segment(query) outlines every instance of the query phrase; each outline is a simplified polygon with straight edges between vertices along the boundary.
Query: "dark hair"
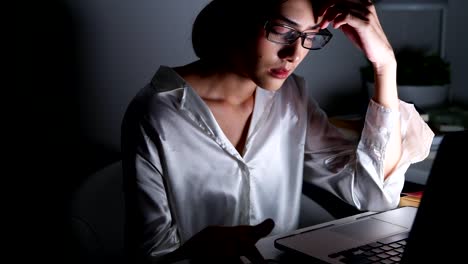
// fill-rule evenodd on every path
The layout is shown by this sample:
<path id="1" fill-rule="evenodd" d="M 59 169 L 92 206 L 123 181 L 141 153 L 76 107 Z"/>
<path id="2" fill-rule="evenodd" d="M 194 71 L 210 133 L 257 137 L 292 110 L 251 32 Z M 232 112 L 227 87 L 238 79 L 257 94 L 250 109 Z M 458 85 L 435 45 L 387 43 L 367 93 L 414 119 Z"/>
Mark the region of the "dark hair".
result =
<path id="1" fill-rule="evenodd" d="M 246 44 L 245 40 L 252 36 L 258 29 L 258 25 L 262 26 L 274 6 L 286 0 L 212 0 L 199 14 L 194 23 L 192 33 L 192 42 L 195 54 L 201 59 L 208 60 L 214 60 L 227 55 L 235 48 L 241 47 Z"/>
<path id="2" fill-rule="evenodd" d="M 195 53 L 200 59 L 214 61 L 224 58 L 234 49 L 242 48 L 248 41 L 258 30 L 258 26 L 262 26 L 275 12 L 281 3 L 288 1 L 286 0 L 213 0 L 204 7 L 195 20 L 192 31 L 192 43 Z M 314 13 L 318 12 L 322 7 L 324 0 L 310 0 L 314 7 Z"/>

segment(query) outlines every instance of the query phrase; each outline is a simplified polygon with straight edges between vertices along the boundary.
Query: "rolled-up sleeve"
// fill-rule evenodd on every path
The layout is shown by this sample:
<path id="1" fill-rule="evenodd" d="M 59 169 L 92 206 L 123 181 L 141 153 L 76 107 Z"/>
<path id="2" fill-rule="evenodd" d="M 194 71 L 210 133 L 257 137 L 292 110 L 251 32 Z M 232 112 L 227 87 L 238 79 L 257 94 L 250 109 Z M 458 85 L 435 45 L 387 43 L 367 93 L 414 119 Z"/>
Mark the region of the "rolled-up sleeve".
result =
<path id="1" fill-rule="evenodd" d="M 368 107 L 363 128 L 357 147 L 339 136 L 339 131 L 326 121 L 324 114 L 318 115 L 316 110 L 312 112 L 306 144 L 304 172 L 305 180 L 324 188 L 360 210 L 382 211 L 394 208 L 398 205 L 405 178 L 404 174 L 412 163 L 421 161 L 428 156 L 434 134 L 429 127 L 422 119 L 413 105 L 400 101 L 400 111 L 393 111 L 382 106 L 371 100 Z M 396 167 L 386 179 L 383 171 L 386 151 L 394 126 L 400 119 L 402 140 L 402 155 Z M 327 128 L 317 129 L 319 125 Z"/>

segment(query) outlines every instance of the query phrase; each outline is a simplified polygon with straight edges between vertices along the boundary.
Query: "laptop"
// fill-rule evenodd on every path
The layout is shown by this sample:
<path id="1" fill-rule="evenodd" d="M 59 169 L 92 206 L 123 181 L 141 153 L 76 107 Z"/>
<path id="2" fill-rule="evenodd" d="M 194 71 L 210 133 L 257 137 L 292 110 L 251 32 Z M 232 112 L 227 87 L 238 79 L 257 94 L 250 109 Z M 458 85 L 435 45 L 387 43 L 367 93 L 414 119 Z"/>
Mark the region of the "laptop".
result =
<path id="1" fill-rule="evenodd" d="M 441 142 L 430 172 L 419 207 L 401 207 L 388 211 L 376 213 L 368 212 L 345 218 L 332 221 L 317 228 L 312 228 L 300 233 L 295 233 L 278 238 L 273 242 L 276 248 L 299 257 L 307 263 L 418 263 L 433 262 L 438 259 L 443 259 L 445 263 L 456 263 L 457 259 L 465 259 L 463 246 L 466 242 L 455 243 L 453 237 L 459 236 L 463 239 L 466 232 L 468 222 L 460 216 L 462 208 L 466 207 L 468 188 L 467 182 L 468 174 L 464 167 L 468 160 L 462 152 L 468 150 L 468 131 L 446 133 Z"/>

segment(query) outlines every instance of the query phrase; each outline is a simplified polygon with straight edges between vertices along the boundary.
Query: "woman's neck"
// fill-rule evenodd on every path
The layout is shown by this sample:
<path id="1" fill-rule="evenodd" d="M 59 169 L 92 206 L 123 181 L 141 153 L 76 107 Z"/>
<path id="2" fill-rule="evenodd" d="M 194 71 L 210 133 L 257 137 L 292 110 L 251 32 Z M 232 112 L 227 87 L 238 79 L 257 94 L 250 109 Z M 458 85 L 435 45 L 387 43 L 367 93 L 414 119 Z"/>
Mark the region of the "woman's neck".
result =
<path id="1" fill-rule="evenodd" d="M 205 100 L 222 102 L 234 105 L 242 104 L 252 99 L 254 95 L 257 86 L 251 79 L 225 67 L 214 66 L 205 64 L 200 61 L 198 61 L 179 67 L 173 68 L 177 73 L 188 82 L 201 98 Z"/>

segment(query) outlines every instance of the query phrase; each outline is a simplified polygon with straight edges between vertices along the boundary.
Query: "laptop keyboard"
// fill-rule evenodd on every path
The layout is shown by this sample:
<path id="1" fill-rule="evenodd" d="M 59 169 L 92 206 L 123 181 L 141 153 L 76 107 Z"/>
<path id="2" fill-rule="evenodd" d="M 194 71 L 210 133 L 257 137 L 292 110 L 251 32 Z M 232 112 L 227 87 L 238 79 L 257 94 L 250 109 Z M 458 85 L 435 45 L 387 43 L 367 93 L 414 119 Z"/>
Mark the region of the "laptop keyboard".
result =
<path id="1" fill-rule="evenodd" d="M 359 264 L 380 263 L 389 264 L 396 263 L 400 263 L 404 249 L 406 245 L 406 240 L 408 236 L 407 231 L 406 233 L 395 235 L 369 244 L 355 248 L 346 250 L 340 252 L 334 253 L 329 255 L 330 258 L 337 258 L 342 262 L 348 264 Z"/>

